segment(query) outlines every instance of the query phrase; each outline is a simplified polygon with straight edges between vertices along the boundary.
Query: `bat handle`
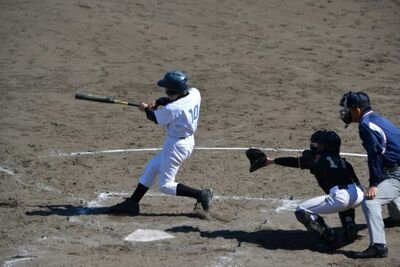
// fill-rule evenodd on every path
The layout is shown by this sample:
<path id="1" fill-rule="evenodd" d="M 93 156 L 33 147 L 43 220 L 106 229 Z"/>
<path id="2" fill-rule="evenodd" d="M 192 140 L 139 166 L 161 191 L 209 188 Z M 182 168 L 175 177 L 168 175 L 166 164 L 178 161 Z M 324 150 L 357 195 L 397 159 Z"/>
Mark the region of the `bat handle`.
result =
<path id="1" fill-rule="evenodd" d="M 138 107 L 141 106 L 139 105 L 141 104 L 137 103 L 128 102 L 127 105 Z"/>

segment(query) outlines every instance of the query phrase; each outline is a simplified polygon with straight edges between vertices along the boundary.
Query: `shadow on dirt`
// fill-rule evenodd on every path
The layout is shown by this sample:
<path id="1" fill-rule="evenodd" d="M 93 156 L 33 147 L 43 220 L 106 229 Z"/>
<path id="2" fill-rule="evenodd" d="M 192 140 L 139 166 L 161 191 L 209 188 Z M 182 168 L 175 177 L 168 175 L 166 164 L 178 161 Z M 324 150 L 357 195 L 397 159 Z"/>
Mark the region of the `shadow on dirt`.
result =
<path id="1" fill-rule="evenodd" d="M 71 216 L 97 215 L 99 215 L 126 216 L 128 217 L 137 216 L 160 217 L 182 217 L 197 218 L 200 216 L 195 213 L 140 213 L 139 215 L 135 215 L 121 214 L 122 215 L 109 214 L 109 207 L 88 207 L 69 205 L 38 205 L 39 210 L 29 211 L 24 214 L 31 216 L 53 216 L 51 215 L 64 216 L 68 217 Z"/>
<path id="2" fill-rule="evenodd" d="M 239 247 L 244 243 L 251 243 L 256 244 L 266 249 L 273 250 L 281 249 L 288 250 L 308 250 L 330 254 L 342 254 L 348 257 L 350 256 L 351 252 L 342 250 L 339 249 L 353 242 L 341 242 L 334 247 L 323 247 L 319 239 L 315 237 L 305 230 L 284 230 L 280 229 L 272 230 L 260 230 L 252 232 L 248 232 L 239 230 L 227 230 L 207 231 L 203 231 L 196 227 L 188 226 L 179 226 L 166 229 L 167 232 L 176 233 L 183 233 L 198 232 L 201 237 L 209 238 L 213 238 L 236 239 Z M 338 228 L 333 229 L 339 233 L 340 233 L 342 229 Z M 360 229 L 365 228 L 365 225 L 359 225 Z"/>

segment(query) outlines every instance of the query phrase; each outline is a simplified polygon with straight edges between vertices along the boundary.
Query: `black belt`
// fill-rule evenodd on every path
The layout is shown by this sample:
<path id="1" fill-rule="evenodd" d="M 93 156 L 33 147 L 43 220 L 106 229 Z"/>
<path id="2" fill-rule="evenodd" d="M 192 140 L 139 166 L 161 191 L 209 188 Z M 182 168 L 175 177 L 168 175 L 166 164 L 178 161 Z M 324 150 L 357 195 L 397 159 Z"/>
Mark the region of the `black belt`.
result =
<path id="1" fill-rule="evenodd" d="M 188 136 L 184 137 L 186 136 L 181 137 L 177 136 L 173 136 L 169 135 L 169 137 L 181 139 L 186 139 L 188 137 L 190 136 Z"/>
<path id="2" fill-rule="evenodd" d="M 346 185 L 338 185 L 337 187 L 340 189 L 348 189 L 348 186 Z"/>

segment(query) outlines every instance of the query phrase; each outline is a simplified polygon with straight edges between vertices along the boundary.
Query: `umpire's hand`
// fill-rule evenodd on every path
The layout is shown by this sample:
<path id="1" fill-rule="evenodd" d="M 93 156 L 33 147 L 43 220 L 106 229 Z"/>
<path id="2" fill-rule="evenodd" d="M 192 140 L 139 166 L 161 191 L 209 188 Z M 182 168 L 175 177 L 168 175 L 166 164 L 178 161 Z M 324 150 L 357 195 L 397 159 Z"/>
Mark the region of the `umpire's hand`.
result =
<path id="1" fill-rule="evenodd" d="M 368 188 L 366 193 L 365 194 L 367 199 L 371 199 L 371 200 L 375 198 L 377 194 L 378 189 L 377 188 L 376 186 L 372 186 Z"/>

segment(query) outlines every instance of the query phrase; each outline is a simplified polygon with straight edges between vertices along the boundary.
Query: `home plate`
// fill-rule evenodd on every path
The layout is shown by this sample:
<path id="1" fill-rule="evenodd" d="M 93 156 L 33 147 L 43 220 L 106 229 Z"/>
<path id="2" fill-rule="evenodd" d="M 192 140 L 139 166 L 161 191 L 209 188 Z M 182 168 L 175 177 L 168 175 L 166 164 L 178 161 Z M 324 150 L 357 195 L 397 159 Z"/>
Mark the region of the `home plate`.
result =
<path id="1" fill-rule="evenodd" d="M 126 237 L 123 239 L 126 241 L 143 242 L 147 242 L 152 241 L 165 239 L 174 238 L 174 236 L 167 233 L 163 231 L 157 230 L 142 229 L 138 229 L 130 234 Z"/>

